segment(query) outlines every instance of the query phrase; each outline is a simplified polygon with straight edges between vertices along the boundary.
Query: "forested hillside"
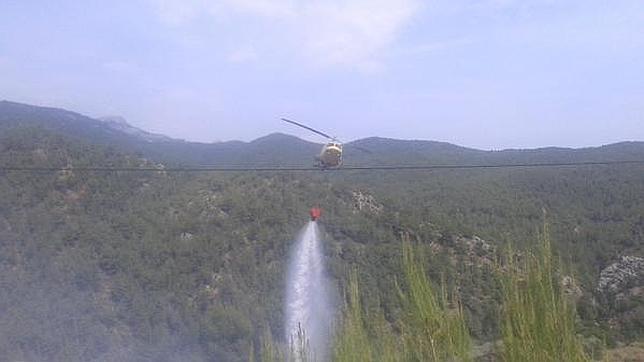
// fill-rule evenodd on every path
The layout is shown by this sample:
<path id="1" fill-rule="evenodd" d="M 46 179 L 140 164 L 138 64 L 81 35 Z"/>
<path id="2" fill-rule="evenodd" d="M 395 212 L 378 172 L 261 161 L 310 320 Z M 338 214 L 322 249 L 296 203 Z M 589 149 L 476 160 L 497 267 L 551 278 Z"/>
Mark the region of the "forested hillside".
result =
<path id="1" fill-rule="evenodd" d="M 5 131 L 18 127 L 36 127 L 56 132 L 84 142 L 114 147 L 123 152 L 136 154 L 172 165 L 205 165 L 274 167 L 281 166 L 311 166 L 321 146 L 289 135 L 276 133 L 248 142 L 233 141 L 208 143 L 188 142 L 146 132 L 123 123 L 113 122 L 112 118 L 96 119 L 62 109 L 43 107 L 5 101 L 0 101 L 0 131 Z M 345 162 L 347 166 L 436 165 L 519 164 L 531 163 L 641 160 L 644 156 L 644 142 L 625 142 L 599 147 L 575 149 L 554 147 L 530 150 L 483 151 L 435 141 L 401 140 L 373 137 L 345 143 Z M 281 121 L 274 119 L 277 128 Z"/>
<path id="2" fill-rule="evenodd" d="M 409 238 L 425 251 L 422 256 L 429 278 L 457 292 L 463 304 L 468 329 L 477 344 L 501 338 L 498 319 L 501 285 L 495 273 L 496 251 L 511 242 L 518 250 L 535 243 L 537 232 L 547 220 L 555 253 L 580 284 L 578 299 L 579 327 L 586 337 L 605 340 L 608 345 L 642 339 L 644 317 L 641 271 L 633 261 L 633 275 L 605 293 L 598 291 L 600 273 L 624 256 L 644 257 L 644 165 L 583 166 L 579 167 L 415 171 L 373 171 L 261 173 L 163 172 L 163 164 L 205 163 L 205 154 L 216 154 L 220 163 L 307 164 L 318 150 L 316 145 L 287 136 L 274 135 L 252 142 L 215 145 L 222 153 L 197 153 L 211 146 L 177 141 L 147 142 L 99 127 L 100 121 L 82 118 L 70 120 L 69 127 L 58 126 L 69 112 L 5 103 L 0 104 L 0 166 L 66 167 L 64 171 L 0 171 L 0 354 L 10 360 L 45 361 L 195 360 L 242 361 L 259 352 L 262 336 L 270 333 L 276 341 L 282 340 L 284 278 L 289 248 L 312 205 L 322 206 L 326 262 L 339 300 L 345 290 L 351 270 L 357 270 L 366 310 L 383 311 L 385 321 L 393 323 L 402 317 L 396 287 L 403 270 L 401 238 Z M 370 164 L 405 163 L 461 164 L 593 160 L 644 160 L 644 144 L 627 143 L 582 150 L 551 149 L 519 151 L 483 152 L 440 143 L 369 139 L 355 142 L 370 151 L 351 157 L 349 144 L 346 163 L 363 162 Z M 87 166 L 160 168 L 149 172 L 92 172 L 73 169 Z M 7 107 L 21 111 L 2 113 Z M 619 275 L 620 265 L 610 272 Z"/>

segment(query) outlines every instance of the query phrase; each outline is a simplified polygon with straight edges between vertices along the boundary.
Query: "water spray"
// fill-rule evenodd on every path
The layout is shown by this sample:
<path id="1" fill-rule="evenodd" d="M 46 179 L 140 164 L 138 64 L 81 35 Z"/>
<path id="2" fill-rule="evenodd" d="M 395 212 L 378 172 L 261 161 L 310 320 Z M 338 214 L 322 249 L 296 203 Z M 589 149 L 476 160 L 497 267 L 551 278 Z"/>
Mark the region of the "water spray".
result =
<path id="1" fill-rule="evenodd" d="M 312 209 L 311 219 L 300 233 L 292 251 L 288 273 L 286 288 L 285 323 L 285 336 L 291 347 L 291 353 L 295 360 L 324 361 L 328 358 L 332 313 L 324 272 L 323 255 L 321 249 L 318 226 L 316 221 L 319 216 L 319 211 L 314 214 Z"/>

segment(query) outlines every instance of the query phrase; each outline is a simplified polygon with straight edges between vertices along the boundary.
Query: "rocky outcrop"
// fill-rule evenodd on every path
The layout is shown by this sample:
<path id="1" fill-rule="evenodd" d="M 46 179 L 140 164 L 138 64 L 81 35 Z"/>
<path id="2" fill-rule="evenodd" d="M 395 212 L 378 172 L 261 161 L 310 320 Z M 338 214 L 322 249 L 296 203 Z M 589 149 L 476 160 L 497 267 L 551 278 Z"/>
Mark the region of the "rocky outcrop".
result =
<path id="1" fill-rule="evenodd" d="M 141 129 L 133 126 L 128 123 L 123 117 L 117 116 L 107 116 L 98 119 L 103 122 L 105 126 L 111 129 L 125 133 L 132 136 L 138 137 L 147 142 L 169 142 L 173 141 L 173 139 L 164 135 L 148 132 Z"/>
<path id="2" fill-rule="evenodd" d="M 631 287 L 644 285 L 644 258 L 632 256 L 622 256 L 618 261 L 610 265 L 601 271 L 597 289 L 601 294 L 614 294 Z"/>
<path id="3" fill-rule="evenodd" d="M 366 212 L 374 214 L 380 214 L 384 209 L 383 205 L 377 202 L 375 198 L 371 195 L 367 193 L 360 191 L 354 191 L 352 194 L 353 204 L 354 208 L 354 212 Z"/>
<path id="4" fill-rule="evenodd" d="M 561 285 L 563 293 L 570 298 L 576 302 L 580 300 L 583 295 L 583 291 L 581 287 L 575 278 L 569 275 L 564 275 L 561 279 Z"/>
<path id="5" fill-rule="evenodd" d="M 457 243 L 462 243 L 467 246 L 468 254 L 489 254 L 495 252 L 495 248 L 490 243 L 483 239 L 475 235 L 469 238 L 465 237 L 456 237 Z"/>
<path id="6" fill-rule="evenodd" d="M 628 339 L 634 339 L 644 336 L 644 294 L 644 258 L 632 256 L 623 256 L 616 262 L 610 265 L 601 271 L 597 288 L 600 304 L 604 306 L 603 317 L 610 329 L 621 334 Z"/>

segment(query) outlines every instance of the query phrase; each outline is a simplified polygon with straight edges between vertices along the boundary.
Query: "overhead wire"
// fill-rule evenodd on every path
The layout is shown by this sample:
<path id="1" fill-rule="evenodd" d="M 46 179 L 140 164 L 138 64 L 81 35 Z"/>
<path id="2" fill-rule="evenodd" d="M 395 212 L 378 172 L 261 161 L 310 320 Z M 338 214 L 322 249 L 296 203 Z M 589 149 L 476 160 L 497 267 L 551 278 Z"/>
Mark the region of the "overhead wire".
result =
<path id="1" fill-rule="evenodd" d="M 644 160 L 617 160 L 615 161 L 556 162 L 546 163 L 512 163 L 490 164 L 477 164 L 417 165 L 377 165 L 355 166 L 342 166 L 338 168 L 322 169 L 318 167 L 282 167 L 278 166 L 268 167 L 225 167 L 211 166 L 177 167 L 162 168 L 158 167 L 86 167 L 58 167 L 0 166 L 0 171 L 7 172 L 56 172 L 67 171 L 90 172 L 306 172 L 317 171 L 332 172 L 355 171 L 393 171 L 434 170 L 514 168 L 563 167 L 605 166 L 616 165 L 644 165 Z"/>

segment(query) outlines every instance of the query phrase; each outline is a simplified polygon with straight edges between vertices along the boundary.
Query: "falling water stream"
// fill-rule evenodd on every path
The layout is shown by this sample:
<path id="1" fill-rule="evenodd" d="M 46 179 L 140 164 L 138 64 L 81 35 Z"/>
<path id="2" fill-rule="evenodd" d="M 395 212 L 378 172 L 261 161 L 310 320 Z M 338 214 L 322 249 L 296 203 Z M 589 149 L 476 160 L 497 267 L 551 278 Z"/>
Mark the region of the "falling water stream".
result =
<path id="1" fill-rule="evenodd" d="M 286 335 L 296 359 L 303 359 L 299 356 L 305 355 L 307 360 L 324 361 L 328 356 L 328 347 L 332 314 L 324 273 L 324 266 L 318 227 L 316 221 L 310 221 L 300 233 L 292 251 L 287 280 L 286 289 L 285 321 Z"/>

